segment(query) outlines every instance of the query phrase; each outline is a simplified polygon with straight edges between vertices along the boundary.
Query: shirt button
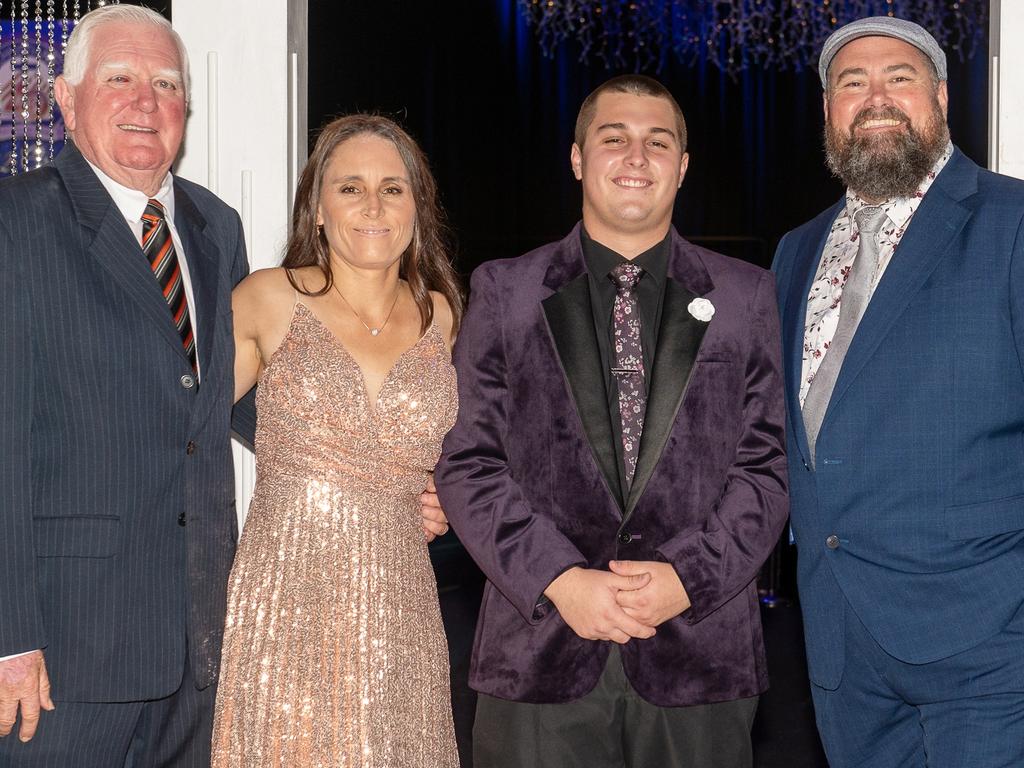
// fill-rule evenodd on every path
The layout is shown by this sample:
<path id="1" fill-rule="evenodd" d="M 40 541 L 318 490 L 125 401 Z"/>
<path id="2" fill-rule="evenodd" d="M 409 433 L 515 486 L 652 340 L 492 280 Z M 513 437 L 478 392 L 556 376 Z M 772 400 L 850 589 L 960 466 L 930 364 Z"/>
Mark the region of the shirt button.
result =
<path id="1" fill-rule="evenodd" d="M 179 526 L 184 527 L 186 526 L 186 516 L 183 510 L 179 515 L 177 521 Z"/>
<path id="2" fill-rule="evenodd" d="M 834 550 L 840 547 L 840 541 L 839 537 L 833 534 L 833 535 L 828 536 L 825 542 L 827 548 Z"/>
<path id="3" fill-rule="evenodd" d="M 180 381 L 181 386 L 186 389 L 192 389 L 195 385 L 195 378 L 191 375 L 186 374 L 186 375 L 181 376 Z"/>
<path id="4" fill-rule="evenodd" d="M 619 542 L 622 544 L 629 544 L 632 540 L 632 535 L 627 532 L 621 532 L 618 537 Z"/>
<path id="5" fill-rule="evenodd" d="M 186 454 L 190 456 L 194 454 L 197 448 L 196 444 L 192 441 L 188 441 L 186 448 Z"/>

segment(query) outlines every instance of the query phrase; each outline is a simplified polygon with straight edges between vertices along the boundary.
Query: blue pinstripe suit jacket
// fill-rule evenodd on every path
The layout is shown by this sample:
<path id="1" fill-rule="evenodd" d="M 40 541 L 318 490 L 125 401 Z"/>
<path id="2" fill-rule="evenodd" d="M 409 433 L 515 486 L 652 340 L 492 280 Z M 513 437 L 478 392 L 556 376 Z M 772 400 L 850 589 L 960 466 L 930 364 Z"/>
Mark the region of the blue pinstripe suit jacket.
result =
<path id="1" fill-rule="evenodd" d="M 190 367 L 161 293 L 127 223 L 80 153 L 70 144 L 50 166 L 0 183 L 0 432 L 5 445 L 0 460 L 0 656 L 43 647 L 56 700 L 123 701 L 161 698 L 178 688 L 188 651 L 197 686 L 216 680 L 224 613 L 226 581 L 237 537 L 230 441 L 233 384 L 233 343 L 229 291 L 248 271 L 238 214 L 209 192 L 183 179 L 174 179 L 175 219 L 193 284 L 202 385 L 186 387 Z M 242 429 L 251 438 L 252 414 Z"/>

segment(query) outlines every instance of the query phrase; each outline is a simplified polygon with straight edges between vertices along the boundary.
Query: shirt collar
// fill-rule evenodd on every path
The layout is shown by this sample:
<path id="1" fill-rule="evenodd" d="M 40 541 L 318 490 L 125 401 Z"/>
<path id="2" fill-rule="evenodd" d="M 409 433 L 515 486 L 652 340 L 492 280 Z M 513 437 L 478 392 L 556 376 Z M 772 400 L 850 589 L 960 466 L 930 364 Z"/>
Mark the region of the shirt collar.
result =
<path id="1" fill-rule="evenodd" d="M 132 225 L 138 224 L 141 220 L 149 199 L 156 199 L 164 207 L 167 219 L 173 223 L 174 213 L 173 177 L 170 171 L 166 174 L 157 193 L 151 198 L 140 191 L 127 187 L 112 179 L 93 163 L 86 160 L 128 223 Z"/>
<path id="2" fill-rule="evenodd" d="M 661 286 L 667 279 L 669 243 L 669 234 L 661 241 L 631 260 L 595 240 L 581 226 L 581 241 L 587 270 L 599 280 L 606 277 L 613 268 L 624 262 L 630 261 L 643 269 L 656 285 Z"/>
<path id="3" fill-rule="evenodd" d="M 866 207 L 873 207 L 879 205 L 885 210 L 888 217 L 897 229 L 903 229 L 916 210 L 925 194 L 932 184 L 937 176 L 946 165 L 953 153 L 953 144 L 949 142 L 942 154 L 922 181 L 914 195 L 908 197 L 890 198 L 879 204 L 869 204 L 848 188 L 846 194 L 846 214 L 852 219 L 859 210 Z M 851 227 L 851 239 L 856 231 Z"/>

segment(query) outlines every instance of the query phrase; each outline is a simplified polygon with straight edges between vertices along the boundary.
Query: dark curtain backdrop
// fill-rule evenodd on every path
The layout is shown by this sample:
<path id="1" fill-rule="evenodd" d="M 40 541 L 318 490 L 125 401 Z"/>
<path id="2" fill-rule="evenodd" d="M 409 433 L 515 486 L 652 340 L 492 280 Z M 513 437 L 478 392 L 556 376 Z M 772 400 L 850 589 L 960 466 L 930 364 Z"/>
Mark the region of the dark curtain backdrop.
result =
<path id="1" fill-rule="evenodd" d="M 458 266 L 465 273 L 484 260 L 517 255 L 540 244 L 561 238 L 580 217 L 581 196 L 568 160 L 577 108 L 590 89 L 617 72 L 579 62 L 577 46 L 565 43 L 552 58 L 545 58 L 513 0 L 347 0 L 309 0 L 309 124 L 313 129 L 337 114 L 373 110 L 398 118 L 422 144 L 430 158 L 459 246 Z M 751 69 L 733 81 L 707 61 L 688 68 L 671 59 L 661 72 L 644 72 L 662 80 L 678 99 L 689 124 L 690 167 L 675 208 L 674 223 L 684 237 L 766 266 L 779 237 L 838 199 L 842 189 L 823 167 L 821 89 L 816 73 Z M 983 49 L 969 63 L 950 58 L 950 122 L 954 141 L 981 166 L 987 161 L 987 56 Z"/>

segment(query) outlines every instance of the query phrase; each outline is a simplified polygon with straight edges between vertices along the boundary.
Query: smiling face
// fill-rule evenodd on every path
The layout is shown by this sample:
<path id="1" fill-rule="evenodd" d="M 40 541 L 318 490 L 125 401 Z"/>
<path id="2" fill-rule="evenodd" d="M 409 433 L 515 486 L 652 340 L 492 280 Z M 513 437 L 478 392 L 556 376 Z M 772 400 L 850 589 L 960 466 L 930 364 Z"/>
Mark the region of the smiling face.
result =
<path id="1" fill-rule="evenodd" d="M 872 36 L 853 40 L 838 52 L 829 68 L 828 87 L 824 100 L 827 154 L 830 167 L 853 190 L 870 201 L 912 195 L 944 150 L 949 139 L 946 117 L 948 100 L 945 80 L 936 83 L 933 69 L 924 54 L 912 45 L 895 38 Z"/>
<path id="2" fill-rule="evenodd" d="M 663 239 L 669 228 L 676 194 L 684 178 L 689 156 L 681 150 L 672 104 L 667 99 L 606 91 L 598 97 L 594 117 L 588 128 L 583 150 L 575 143 L 571 152 L 571 165 L 576 178 L 583 182 L 583 223 L 590 236 L 627 257 L 635 256 Z"/>
<path id="3" fill-rule="evenodd" d="M 357 269 L 385 269 L 397 266 L 403 254 L 409 246 L 415 231 L 416 207 L 408 172 L 394 144 L 387 140 L 371 134 L 361 134 L 345 141 L 334 149 L 324 169 L 317 214 L 317 224 L 322 225 L 332 258 Z"/>
<path id="4" fill-rule="evenodd" d="M 168 33 L 153 25 L 111 22 L 94 28 L 88 65 L 82 81 L 72 86 L 62 77 L 55 82 L 55 93 L 74 143 L 86 158 L 117 182 L 150 195 L 155 194 L 178 152 L 184 131 L 186 101 L 178 50 Z"/>

